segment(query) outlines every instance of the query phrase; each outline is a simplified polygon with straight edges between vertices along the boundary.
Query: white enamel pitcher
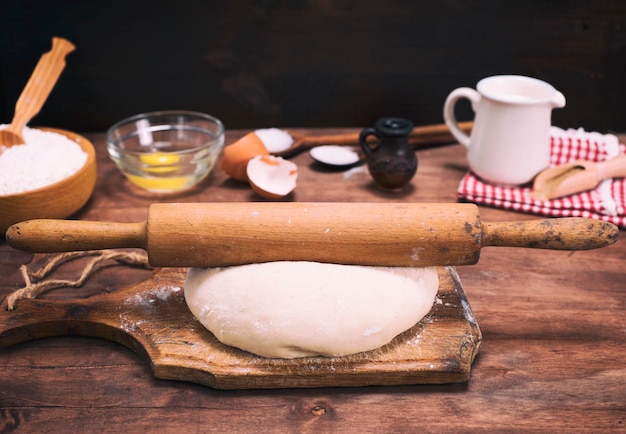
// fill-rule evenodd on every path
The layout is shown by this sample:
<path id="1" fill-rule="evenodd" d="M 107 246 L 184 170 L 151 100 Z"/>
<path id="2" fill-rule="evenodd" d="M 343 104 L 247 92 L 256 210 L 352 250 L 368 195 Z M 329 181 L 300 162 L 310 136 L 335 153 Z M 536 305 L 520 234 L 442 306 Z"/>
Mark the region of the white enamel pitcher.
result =
<path id="1" fill-rule="evenodd" d="M 468 148 L 467 158 L 470 169 L 479 177 L 490 183 L 512 186 L 525 184 L 531 181 L 539 172 L 548 167 L 550 158 L 550 142 L 551 112 L 553 108 L 565 107 L 565 96 L 548 83 L 534 78 L 516 75 L 501 75 L 484 78 L 477 83 L 476 90 L 465 87 L 454 89 L 446 99 L 444 107 L 444 119 L 454 137 L 462 144 Z M 455 105 L 462 97 L 470 100 L 475 116 L 473 128 L 469 136 L 460 129 L 454 113 Z"/>

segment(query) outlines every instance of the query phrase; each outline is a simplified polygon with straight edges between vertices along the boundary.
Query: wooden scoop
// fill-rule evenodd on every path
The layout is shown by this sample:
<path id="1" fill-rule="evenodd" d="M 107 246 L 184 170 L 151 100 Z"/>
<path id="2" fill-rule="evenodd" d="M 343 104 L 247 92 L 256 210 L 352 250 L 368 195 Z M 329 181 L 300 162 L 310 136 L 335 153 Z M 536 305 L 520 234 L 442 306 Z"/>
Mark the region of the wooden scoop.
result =
<path id="1" fill-rule="evenodd" d="M 294 143 L 286 150 L 272 153 L 274 155 L 286 158 L 292 157 L 302 152 L 318 146 L 332 145 L 345 146 L 355 146 L 359 145 L 359 133 L 351 133 L 330 135 L 306 136 L 294 134 L 287 131 L 294 139 Z M 413 145 L 414 149 L 423 149 L 441 144 L 452 143 L 456 141 L 445 124 L 436 124 L 434 125 L 418 126 L 413 129 L 409 137 L 409 143 Z M 469 121 L 458 124 L 463 131 L 468 132 L 472 129 L 473 122 Z"/>
<path id="2" fill-rule="evenodd" d="M 538 200 L 548 200 L 566 196 L 590 190 L 596 187 L 602 180 L 612 178 L 626 176 L 626 155 L 622 154 L 609 160 L 601 162 L 595 162 L 580 160 L 544 170 L 534 179 L 532 197 Z"/>
<path id="3" fill-rule="evenodd" d="M 32 220 L 12 225 L 5 235 L 11 247 L 33 252 L 56 252 L 121 248 L 142 248 L 147 251 L 150 264 L 156 267 L 216 267 L 284 260 L 296 260 L 379 266 L 406 266 L 465 265 L 478 263 L 481 248 L 487 246 L 504 246 L 567 250 L 591 249 L 610 245 L 617 240 L 619 230 L 615 225 L 597 220 L 581 218 L 561 218 L 498 223 L 481 223 L 477 206 L 473 204 L 375 203 L 242 203 L 154 204 L 150 206 L 147 221 L 138 223 L 121 223 L 57 220 Z"/>
<path id="4" fill-rule="evenodd" d="M 22 131 L 26 124 L 39 112 L 53 88 L 65 66 L 65 56 L 75 49 L 74 45 L 66 39 L 55 37 L 52 40 L 52 47 L 50 51 L 42 55 L 40 59 L 17 102 L 13 119 L 9 127 L 0 131 L 0 148 L 26 143 L 22 136 Z"/>

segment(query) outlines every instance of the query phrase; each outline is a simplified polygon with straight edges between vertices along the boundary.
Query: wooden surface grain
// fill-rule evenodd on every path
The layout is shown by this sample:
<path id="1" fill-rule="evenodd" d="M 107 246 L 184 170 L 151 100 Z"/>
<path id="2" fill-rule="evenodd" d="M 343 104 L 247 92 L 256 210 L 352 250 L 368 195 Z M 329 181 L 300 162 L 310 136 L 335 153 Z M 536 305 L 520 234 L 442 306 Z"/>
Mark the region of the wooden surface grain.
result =
<path id="1" fill-rule="evenodd" d="M 101 339 L 80 337 L 54 337 L 18 344 L 0 350 L 0 432 L 356 432 L 435 432 L 502 431 L 620 432 L 626 430 L 626 287 L 624 278 L 625 244 L 621 241 L 603 249 L 571 252 L 497 247 L 484 248 L 478 264 L 457 269 L 483 336 L 480 352 L 474 363 L 469 382 L 449 385 L 382 386 L 345 388 L 221 391 L 191 383 L 156 379 L 142 357 L 121 345 Z M 290 200 L 341 202 L 455 202 L 457 184 L 467 169 L 463 148 L 456 145 L 418 151 L 419 168 L 407 192 L 391 195 L 378 191 L 366 171 L 333 172 L 316 167 L 305 153 L 294 159 L 300 167 L 299 184 Z M 102 134 L 89 135 L 96 145 L 99 165 L 96 192 L 76 218 L 130 222 L 146 219 L 148 204 L 157 201 L 262 201 L 246 186 L 230 181 L 218 169 L 197 190 L 174 197 L 156 197 L 130 187 L 106 156 Z M 82 289 L 60 289 L 43 296 L 48 299 L 84 297 L 122 288 L 145 278 L 152 271 L 112 265 L 96 273 Z M 37 266 L 45 258 L 14 250 L 4 244 L 0 245 L 0 297 L 23 285 L 18 265 L 31 261 Z M 480 206 L 482 221 L 524 220 L 537 217 Z M 84 267 L 78 260 L 60 274 L 74 275 Z M 243 135 L 244 131 L 228 131 L 227 143 Z"/>

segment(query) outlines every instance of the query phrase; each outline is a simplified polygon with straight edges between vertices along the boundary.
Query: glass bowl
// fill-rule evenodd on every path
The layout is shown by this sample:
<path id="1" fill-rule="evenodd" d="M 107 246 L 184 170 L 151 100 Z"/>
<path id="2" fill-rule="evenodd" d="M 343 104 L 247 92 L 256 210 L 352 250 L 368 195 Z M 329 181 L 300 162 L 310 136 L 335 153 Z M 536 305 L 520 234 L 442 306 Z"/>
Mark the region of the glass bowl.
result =
<path id="1" fill-rule="evenodd" d="M 136 115 L 118 122 L 108 129 L 106 136 L 107 149 L 110 157 L 126 177 L 134 184 L 148 191 L 158 193 L 174 193 L 186 190 L 196 185 L 206 177 L 214 167 L 224 146 L 224 126 L 220 120 L 210 115 L 198 112 L 174 110 L 154 112 Z"/>

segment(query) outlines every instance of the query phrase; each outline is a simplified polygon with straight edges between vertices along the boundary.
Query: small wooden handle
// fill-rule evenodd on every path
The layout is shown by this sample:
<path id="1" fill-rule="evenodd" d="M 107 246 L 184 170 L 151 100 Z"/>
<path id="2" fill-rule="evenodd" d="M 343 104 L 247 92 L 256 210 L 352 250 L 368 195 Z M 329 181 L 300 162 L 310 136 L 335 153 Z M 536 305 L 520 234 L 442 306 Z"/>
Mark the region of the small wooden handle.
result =
<path id="1" fill-rule="evenodd" d="M 72 251 L 81 251 L 122 248 L 141 248 L 146 249 L 146 222 L 132 223 L 122 223 L 48 219 L 34 219 L 13 225 L 7 230 L 6 237 L 9 244 L 13 247 L 22 250 L 43 253 L 52 253 Z"/>
<path id="2" fill-rule="evenodd" d="M 626 176 L 626 154 L 620 154 L 620 155 L 608 160 L 602 162 L 596 163 L 598 174 L 599 180 L 607 179 L 611 178 L 624 177 Z"/>
<path id="3" fill-rule="evenodd" d="M 492 223 L 486 222 L 482 224 L 483 230 L 482 246 L 499 246 L 533 248 L 560 250 L 583 250 L 599 248 L 612 244 L 617 240 L 619 233 L 617 226 L 607 222 L 591 219 L 573 217 L 571 218 L 560 218 L 507 222 Z"/>
<path id="4" fill-rule="evenodd" d="M 37 252 L 55 252 L 117 248 L 142 248 L 147 251 L 151 265 L 158 267 L 216 267 L 283 260 L 298 261 L 311 261 L 378 266 L 396 266 L 469 265 L 478 262 L 481 248 L 485 246 L 504 246 L 572 250 L 597 248 L 615 243 L 619 232 L 616 226 L 606 222 L 581 218 L 539 220 L 505 223 L 481 223 L 477 206 L 472 204 L 376 203 L 277 203 L 244 203 L 152 204 L 145 223 L 108 223 L 77 221 L 33 220 L 13 225 L 6 233 L 8 243 L 15 248 Z"/>

